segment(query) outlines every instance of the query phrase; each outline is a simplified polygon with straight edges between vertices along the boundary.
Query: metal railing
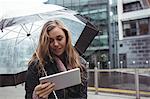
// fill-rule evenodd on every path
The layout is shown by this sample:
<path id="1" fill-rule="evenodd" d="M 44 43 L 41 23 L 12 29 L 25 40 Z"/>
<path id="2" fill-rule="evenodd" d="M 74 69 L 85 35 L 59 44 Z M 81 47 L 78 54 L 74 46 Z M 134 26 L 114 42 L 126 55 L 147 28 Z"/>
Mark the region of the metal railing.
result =
<path id="1" fill-rule="evenodd" d="M 123 68 L 119 69 L 121 68 L 117 69 L 109 69 L 111 68 L 107 69 L 98 69 L 99 66 L 95 66 L 94 69 L 89 69 L 89 63 L 87 63 L 87 67 L 88 75 L 89 78 L 89 73 L 92 72 L 94 73 L 94 82 L 95 94 L 98 94 L 99 84 L 101 84 L 97 81 L 100 81 L 98 79 L 99 77 L 98 76 L 99 72 L 119 72 L 128 73 L 132 73 L 134 75 L 135 79 L 135 87 L 136 95 L 136 99 L 140 99 L 140 88 L 139 85 L 140 87 L 139 80 L 139 70 L 140 72 L 140 73 L 148 71 L 149 73 L 150 69 L 146 69 L 142 68 L 144 69 L 138 68 L 128 68 L 130 69 L 126 68 L 126 69 Z"/>

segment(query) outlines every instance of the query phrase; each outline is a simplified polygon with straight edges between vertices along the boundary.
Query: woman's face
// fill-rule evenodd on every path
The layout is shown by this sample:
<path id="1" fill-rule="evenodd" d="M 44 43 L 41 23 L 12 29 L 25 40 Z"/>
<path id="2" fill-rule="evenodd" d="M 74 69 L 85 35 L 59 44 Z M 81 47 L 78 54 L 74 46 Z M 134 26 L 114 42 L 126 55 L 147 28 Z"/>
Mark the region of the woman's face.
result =
<path id="1" fill-rule="evenodd" d="M 65 34 L 63 30 L 57 27 L 55 28 L 49 32 L 50 42 L 50 49 L 53 54 L 54 52 L 54 55 L 58 56 L 62 55 L 65 50 L 66 46 L 66 38 Z"/>

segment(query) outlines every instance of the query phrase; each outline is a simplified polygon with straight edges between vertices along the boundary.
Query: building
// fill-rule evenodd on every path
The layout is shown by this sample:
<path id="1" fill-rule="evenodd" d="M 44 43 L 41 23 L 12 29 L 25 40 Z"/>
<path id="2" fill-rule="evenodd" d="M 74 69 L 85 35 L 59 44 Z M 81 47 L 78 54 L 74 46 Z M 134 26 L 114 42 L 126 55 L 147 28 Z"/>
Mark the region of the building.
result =
<path id="1" fill-rule="evenodd" d="M 117 8 L 118 14 L 118 27 L 119 39 L 117 43 L 118 55 L 117 53 L 118 62 L 118 66 L 121 67 L 129 67 L 127 68 L 136 67 L 149 67 L 150 65 L 150 25 L 150 0 L 118 0 Z"/>
<path id="2" fill-rule="evenodd" d="M 91 44 L 85 53 L 84 56 L 87 61 L 89 61 L 91 69 L 92 68 L 95 66 L 97 66 L 97 62 L 98 62 L 102 63 L 100 65 L 101 68 L 108 68 L 107 63 L 109 59 L 109 46 L 108 39 L 109 30 L 108 26 L 109 21 L 108 12 L 108 0 L 48 0 L 48 3 L 60 5 L 68 8 L 79 12 L 80 14 L 84 16 L 94 24 L 98 27 L 99 31 L 100 31 Z"/>
<path id="3" fill-rule="evenodd" d="M 100 68 L 108 68 L 110 65 L 110 68 L 117 68 L 144 67 L 148 67 L 150 63 L 150 43 L 149 45 L 150 37 L 150 23 L 149 19 L 150 15 L 150 0 L 48 0 L 49 3 L 56 4 L 67 7 L 67 8 L 78 11 L 81 14 L 85 16 L 93 23 L 98 27 L 100 31 L 99 33 L 95 38 L 87 50 L 85 54 L 85 58 L 92 64 L 89 65 L 93 68 L 96 64 L 97 66 L 97 62 L 100 62 Z"/>

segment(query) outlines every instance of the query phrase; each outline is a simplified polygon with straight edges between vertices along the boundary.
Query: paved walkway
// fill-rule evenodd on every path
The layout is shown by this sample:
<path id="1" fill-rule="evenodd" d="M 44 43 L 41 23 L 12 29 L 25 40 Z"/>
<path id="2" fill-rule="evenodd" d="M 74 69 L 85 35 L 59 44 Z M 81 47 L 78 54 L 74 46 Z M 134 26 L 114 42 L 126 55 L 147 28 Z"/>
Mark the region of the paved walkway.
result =
<path id="1" fill-rule="evenodd" d="M 24 93 L 25 95 L 24 86 L 20 85 L 19 85 L 15 87 L 0 87 L 0 99 L 11 99 L 9 98 L 14 99 L 24 99 Z M 95 93 L 91 91 L 88 91 L 88 99 L 136 99 L 135 96 L 121 95 L 117 94 L 103 93 L 99 92 L 98 95 L 95 95 Z M 141 99 L 150 99 L 149 97 L 141 97 Z"/>
<path id="2" fill-rule="evenodd" d="M 98 84 L 99 88 L 109 88 L 114 89 L 129 90 L 135 90 L 135 76 L 134 72 L 131 73 L 130 71 L 130 73 L 127 71 L 123 72 L 99 72 L 98 77 Z M 139 75 L 139 86 L 141 91 L 150 92 L 150 76 L 143 76 L 143 74 L 141 75 Z M 89 85 L 87 86 L 93 87 L 94 85 L 94 73 L 89 73 L 89 78 L 88 83 Z M 144 70 L 143 71 L 144 73 Z"/>
<path id="3" fill-rule="evenodd" d="M 135 96 L 131 96 L 118 94 L 104 93 L 99 92 L 98 95 L 94 95 L 96 94 L 93 92 L 88 92 L 88 99 L 136 99 L 136 97 Z M 140 99 L 150 99 L 150 97 L 140 97 Z"/>

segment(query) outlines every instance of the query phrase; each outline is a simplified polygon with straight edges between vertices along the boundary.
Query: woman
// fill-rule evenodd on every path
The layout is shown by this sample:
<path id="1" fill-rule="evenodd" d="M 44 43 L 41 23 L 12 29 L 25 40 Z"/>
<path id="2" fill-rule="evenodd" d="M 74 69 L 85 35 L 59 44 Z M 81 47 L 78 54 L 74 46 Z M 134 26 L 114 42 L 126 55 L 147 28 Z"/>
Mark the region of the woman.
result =
<path id="1" fill-rule="evenodd" d="M 38 46 L 29 63 L 29 64 L 25 86 L 26 93 L 25 98 L 28 99 L 52 99 L 56 98 L 56 96 L 60 99 L 67 99 L 74 98 L 83 99 L 87 99 L 87 74 L 85 66 L 86 65 L 86 61 L 81 57 L 79 55 L 72 45 L 71 36 L 71 35 L 70 31 L 66 28 L 62 22 L 58 20 L 53 20 L 55 21 L 50 21 L 46 22 L 42 29 L 41 34 L 39 40 Z M 40 84 L 39 79 L 41 77 L 54 74 L 60 72 L 72 69 L 74 69 L 75 68 L 80 68 L 81 74 L 81 84 L 70 87 L 64 89 L 58 90 L 54 92 L 54 88 L 55 84 L 53 83 L 49 83 L 49 82 L 42 84 Z"/>

